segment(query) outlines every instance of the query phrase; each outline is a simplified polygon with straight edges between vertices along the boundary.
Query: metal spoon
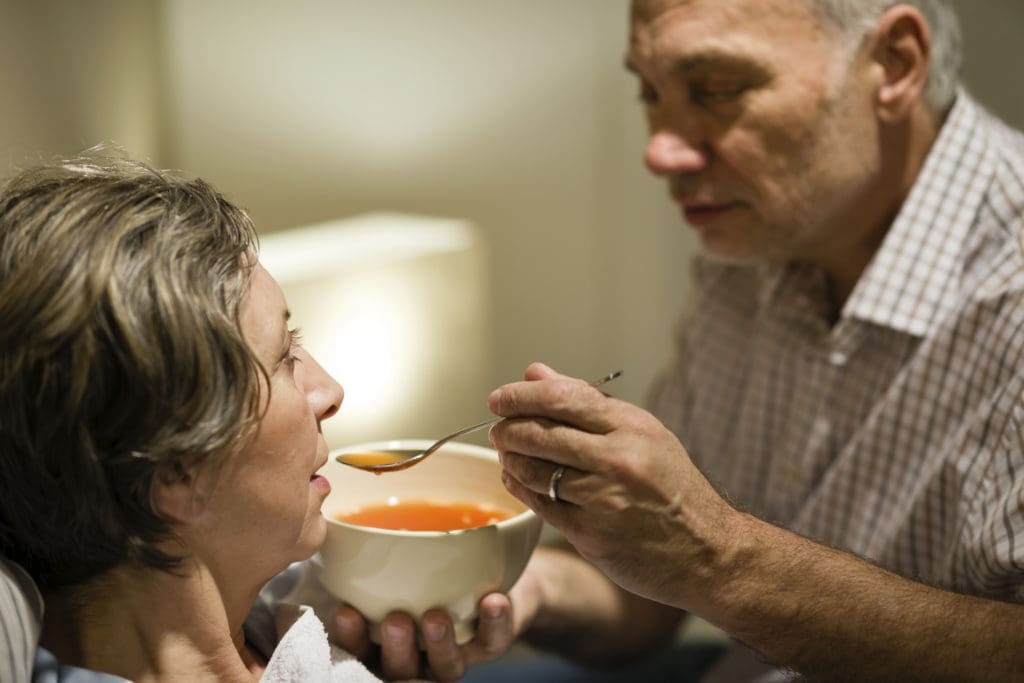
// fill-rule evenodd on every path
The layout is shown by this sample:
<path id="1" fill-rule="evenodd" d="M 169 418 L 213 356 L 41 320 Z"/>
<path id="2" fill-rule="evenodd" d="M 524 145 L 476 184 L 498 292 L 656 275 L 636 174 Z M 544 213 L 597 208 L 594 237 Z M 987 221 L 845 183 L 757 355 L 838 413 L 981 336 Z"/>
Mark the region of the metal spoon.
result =
<path id="1" fill-rule="evenodd" d="M 383 449 L 373 452 L 359 452 L 343 453 L 336 456 L 336 461 L 342 464 L 379 474 L 401 470 L 417 464 L 433 453 L 450 440 L 495 424 L 505 418 L 497 417 L 462 429 L 447 435 L 433 443 L 426 450 L 406 449 Z M 622 374 L 620 369 L 590 383 L 594 388 L 616 378 Z"/>

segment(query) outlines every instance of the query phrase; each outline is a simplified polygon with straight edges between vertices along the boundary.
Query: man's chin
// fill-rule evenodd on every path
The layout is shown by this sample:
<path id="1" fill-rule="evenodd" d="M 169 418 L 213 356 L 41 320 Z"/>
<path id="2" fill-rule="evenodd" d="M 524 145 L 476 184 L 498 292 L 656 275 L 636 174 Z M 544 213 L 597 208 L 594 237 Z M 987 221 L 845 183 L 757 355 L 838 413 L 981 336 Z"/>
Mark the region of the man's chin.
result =
<path id="1" fill-rule="evenodd" d="M 727 265 L 742 265 L 746 266 L 764 264 L 767 260 L 764 255 L 757 252 L 744 245 L 739 245 L 701 233 L 700 238 L 700 250 L 703 257 L 712 262 Z"/>

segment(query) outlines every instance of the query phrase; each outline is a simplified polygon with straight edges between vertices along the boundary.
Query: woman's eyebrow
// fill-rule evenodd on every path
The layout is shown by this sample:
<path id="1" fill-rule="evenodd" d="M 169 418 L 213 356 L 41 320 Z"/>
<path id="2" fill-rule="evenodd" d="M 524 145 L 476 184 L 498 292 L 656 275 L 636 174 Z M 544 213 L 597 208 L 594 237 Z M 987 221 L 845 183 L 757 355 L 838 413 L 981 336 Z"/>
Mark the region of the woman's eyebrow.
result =
<path id="1" fill-rule="evenodd" d="M 283 340 L 280 347 L 282 349 L 278 355 L 278 359 L 284 358 L 289 353 L 292 343 L 292 334 L 289 328 L 288 323 L 291 317 L 291 311 L 285 308 L 282 315 L 283 323 L 281 327 Z"/>

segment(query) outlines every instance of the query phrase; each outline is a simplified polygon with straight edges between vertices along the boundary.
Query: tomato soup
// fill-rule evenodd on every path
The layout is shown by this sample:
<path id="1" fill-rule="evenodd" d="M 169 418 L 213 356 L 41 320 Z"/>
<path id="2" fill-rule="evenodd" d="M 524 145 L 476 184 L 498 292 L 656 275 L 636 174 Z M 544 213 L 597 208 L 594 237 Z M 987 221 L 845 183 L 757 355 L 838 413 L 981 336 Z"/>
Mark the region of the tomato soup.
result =
<path id="1" fill-rule="evenodd" d="M 515 513 L 492 505 L 468 502 L 437 502 L 422 500 L 415 500 L 386 504 L 365 506 L 356 510 L 338 514 L 334 518 L 347 523 L 364 526 L 395 530 L 418 531 L 446 531 L 472 528 L 489 525 L 512 517 Z"/>
<path id="2" fill-rule="evenodd" d="M 381 452 L 370 452 L 348 453 L 338 456 L 341 460 L 352 465 L 359 466 L 366 466 L 387 465 L 401 462 L 409 458 L 415 452 L 411 451 L 403 451 L 389 452 L 383 451 Z"/>

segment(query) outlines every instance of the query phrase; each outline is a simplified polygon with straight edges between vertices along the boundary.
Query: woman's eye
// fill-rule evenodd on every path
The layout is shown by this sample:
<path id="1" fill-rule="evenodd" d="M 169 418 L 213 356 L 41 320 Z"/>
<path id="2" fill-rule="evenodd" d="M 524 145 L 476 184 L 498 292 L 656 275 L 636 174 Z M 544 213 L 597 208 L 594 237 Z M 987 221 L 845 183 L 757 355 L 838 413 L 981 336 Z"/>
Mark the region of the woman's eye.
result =
<path id="1" fill-rule="evenodd" d="M 301 347 L 302 334 L 300 328 L 289 329 L 289 348 L 284 360 L 289 366 L 293 366 L 297 362 L 301 362 L 301 358 L 296 354 Z"/>

